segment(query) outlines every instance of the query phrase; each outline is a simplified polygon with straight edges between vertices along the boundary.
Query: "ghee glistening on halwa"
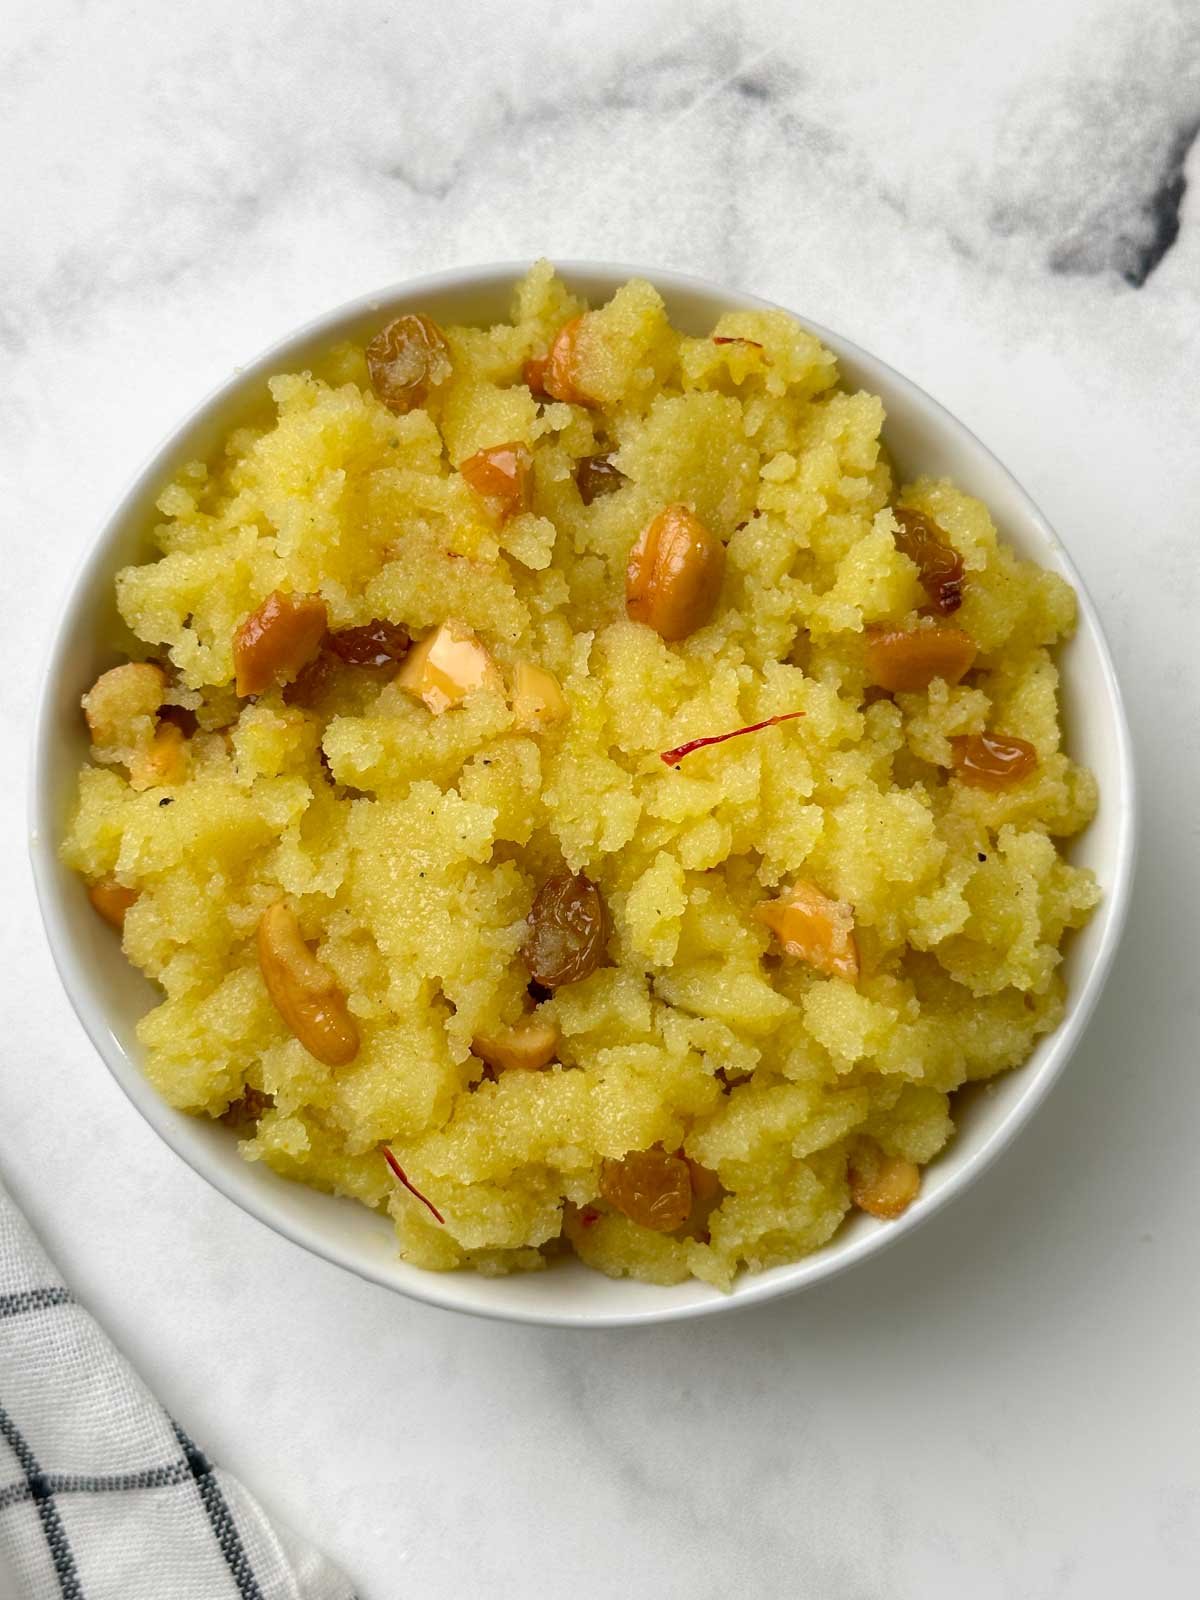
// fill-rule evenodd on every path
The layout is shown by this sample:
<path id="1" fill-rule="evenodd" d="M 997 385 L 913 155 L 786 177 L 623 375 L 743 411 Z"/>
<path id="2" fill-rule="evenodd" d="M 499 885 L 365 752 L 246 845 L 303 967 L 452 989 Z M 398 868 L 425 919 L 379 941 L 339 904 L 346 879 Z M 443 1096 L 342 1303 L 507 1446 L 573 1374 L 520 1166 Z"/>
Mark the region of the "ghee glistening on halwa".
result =
<path id="1" fill-rule="evenodd" d="M 851 1206 L 890 1219 L 918 1196 L 922 1170 L 953 1134 L 953 1091 L 1020 1063 L 1062 1014 L 1061 944 L 1097 901 L 1096 883 L 1059 849 L 1094 813 L 1094 781 L 1063 752 L 1053 647 L 1074 625 L 1072 590 L 1001 544 L 985 507 L 944 480 L 896 481 L 881 441 L 881 401 L 840 388 L 834 357 L 783 312 L 728 312 L 706 338 L 680 334 L 649 283 L 632 281 L 590 310 L 541 263 L 515 289 L 510 323 L 482 329 L 405 314 L 308 370 L 270 380 L 270 409 L 164 490 L 154 558 L 118 574 L 117 601 L 136 644 L 83 697 L 92 746 L 63 853 L 162 1000 L 140 1023 L 148 1076 L 171 1105 L 233 1124 L 247 1159 L 391 1213 L 405 1259 L 430 1269 L 531 1270 L 569 1248 L 598 1270 L 669 1284 L 692 1275 L 726 1288 L 738 1271 L 792 1261 L 828 1241 Z"/>

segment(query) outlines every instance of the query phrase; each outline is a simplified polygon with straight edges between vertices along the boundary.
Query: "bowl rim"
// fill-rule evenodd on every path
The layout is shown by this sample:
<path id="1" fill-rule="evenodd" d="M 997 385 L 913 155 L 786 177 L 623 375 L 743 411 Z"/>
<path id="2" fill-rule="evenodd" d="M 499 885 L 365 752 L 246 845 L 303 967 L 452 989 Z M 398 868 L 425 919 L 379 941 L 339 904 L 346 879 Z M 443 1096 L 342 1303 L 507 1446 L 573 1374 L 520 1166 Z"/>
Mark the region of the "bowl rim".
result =
<path id="1" fill-rule="evenodd" d="M 1109 976 L 1126 924 L 1138 849 L 1138 798 L 1132 738 L 1110 649 L 1093 600 L 1061 539 L 1016 477 L 966 424 L 906 375 L 847 337 L 785 306 L 697 275 L 659 267 L 586 259 L 554 259 L 555 271 L 565 279 L 607 280 L 613 288 L 631 278 L 645 278 L 665 293 L 697 293 L 728 301 L 730 308 L 784 310 L 843 358 L 882 373 L 943 437 L 990 463 L 1008 482 L 1026 524 L 1053 554 L 1077 593 L 1079 630 L 1090 633 L 1107 697 L 1115 754 L 1117 794 L 1105 794 L 1105 805 L 1118 808 L 1103 938 L 1091 964 L 1074 987 L 1043 1061 L 1012 1069 L 1025 1076 L 1021 1090 L 999 1124 L 984 1136 L 952 1176 L 901 1218 L 837 1245 L 836 1239 L 770 1275 L 741 1274 L 734 1291 L 679 1304 L 596 1311 L 467 1302 L 453 1289 L 462 1274 L 426 1272 L 402 1283 L 362 1254 L 313 1232 L 289 1206 L 281 1177 L 278 1203 L 259 1190 L 240 1192 L 222 1170 L 201 1160 L 182 1132 L 190 1118 L 166 1104 L 106 1024 L 103 1008 L 89 994 L 84 962 L 73 945 L 71 913 L 60 895 L 56 838 L 51 837 L 49 766 L 55 737 L 54 697 L 73 620 L 100 579 L 111 580 L 109 549 L 149 488 L 163 483 L 198 426 L 298 348 L 391 304 L 420 296 L 512 285 L 530 269 L 531 260 L 478 263 L 405 279 L 341 303 L 284 334 L 212 387 L 151 451 L 84 549 L 64 591 L 50 644 L 43 659 L 32 734 L 32 775 L 27 802 L 30 858 L 37 900 L 51 954 L 68 999 L 82 1027 L 125 1095 L 178 1157 L 229 1201 L 293 1243 L 388 1290 L 439 1308 L 505 1321 L 562 1328 L 642 1326 L 730 1312 L 825 1282 L 904 1238 L 966 1190 L 1012 1143 L 1056 1084 L 1085 1031 Z"/>

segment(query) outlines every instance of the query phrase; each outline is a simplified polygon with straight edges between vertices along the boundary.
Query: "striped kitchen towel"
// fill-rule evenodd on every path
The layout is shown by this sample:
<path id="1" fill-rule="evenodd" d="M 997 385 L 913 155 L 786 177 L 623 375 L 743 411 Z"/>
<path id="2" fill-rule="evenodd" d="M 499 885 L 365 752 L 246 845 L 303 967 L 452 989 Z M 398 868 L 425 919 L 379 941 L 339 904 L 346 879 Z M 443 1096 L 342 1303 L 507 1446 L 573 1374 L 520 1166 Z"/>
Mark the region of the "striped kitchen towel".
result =
<path id="1" fill-rule="evenodd" d="M 355 1600 L 350 1584 L 325 1559 L 269 1520 L 239 1481 L 211 1464 L 180 1426 L 173 1422 L 63 1283 L 10 1197 L 0 1185 L 0 1600 Z"/>

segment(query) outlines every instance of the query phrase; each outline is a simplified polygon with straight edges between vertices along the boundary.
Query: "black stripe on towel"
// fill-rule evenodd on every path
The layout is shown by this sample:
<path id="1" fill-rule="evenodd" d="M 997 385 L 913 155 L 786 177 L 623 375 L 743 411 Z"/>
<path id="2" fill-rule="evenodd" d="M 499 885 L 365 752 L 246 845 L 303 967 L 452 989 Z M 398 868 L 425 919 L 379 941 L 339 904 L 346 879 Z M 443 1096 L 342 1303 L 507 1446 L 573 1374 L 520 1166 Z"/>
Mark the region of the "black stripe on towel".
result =
<path id="1" fill-rule="evenodd" d="M 173 1427 L 198 1491 L 213 1532 L 242 1600 L 263 1600 L 263 1596 L 238 1532 L 234 1518 L 210 1464 L 206 1457 L 174 1421 Z"/>
<path id="2" fill-rule="evenodd" d="M 192 1475 L 187 1462 L 177 1461 L 166 1465 L 130 1473 L 107 1475 L 41 1474 L 45 1485 L 56 1498 L 68 1494 L 84 1493 L 91 1494 L 147 1490 L 187 1483 Z M 11 1505 L 27 1501 L 34 1497 L 28 1481 L 12 1484 L 0 1491 L 0 1512 Z"/>
<path id="3" fill-rule="evenodd" d="M 4 1409 L 0 1405 L 0 1436 L 5 1439 L 16 1456 L 24 1474 L 29 1497 L 34 1501 L 51 1556 L 63 1600 L 85 1600 L 71 1548 L 56 1505 L 50 1482 L 42 1472 L 29 1446 Z"/>
<path id="4" fill-rule="evenodd" d="M 30 1311 L 44 1309 L 59 1305 L 72 1303 L 73 1297 L 65 1287 L 44 1287 L 19 1292 L 0 1295 L 0 1319 Z"/>

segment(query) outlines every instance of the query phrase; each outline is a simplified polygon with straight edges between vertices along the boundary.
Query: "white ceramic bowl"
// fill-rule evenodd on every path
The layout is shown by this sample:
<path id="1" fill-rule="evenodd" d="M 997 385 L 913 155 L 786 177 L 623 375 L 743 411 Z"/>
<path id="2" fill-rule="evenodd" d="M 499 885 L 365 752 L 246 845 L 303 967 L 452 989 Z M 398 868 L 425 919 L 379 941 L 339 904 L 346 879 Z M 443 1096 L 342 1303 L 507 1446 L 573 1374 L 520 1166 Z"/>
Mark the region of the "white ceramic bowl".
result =
<path id="1" fill-rule="evenodd" d="M 571 1260 L 542 1273 L 501 1278 L 423 1272 L 399 1260 L 390 1223 L 359 1205 L 294 1185 L 239 1157 L 228 1130 L 170 1109 L 143 1078 L 134 1024 L 156 999 L 151 986 L 126 963 L 113 936 L 89 908 L 81 880 L 61 866 L 55 854 L 86 745 L 79 695 L 115 658 L 114 572 L 144 552 L 155 498 L 180 461 L 206 456 L 274 372 L 297 369 L 334 339 L 368 336 L 381 322 L 406 309 L 426 311 L 442 322 L 487 322 L 505 317 L 511 286 L 527 264 L 515 263 L 436 274 L 360 300 L 317 319 L 229 378 L 171 436 L 147 464 L 104 527 L 75 580 L 52 647 L 37 717 L 31 826 L 33 867 L 45 925 L 64 986 L 89 1036 L 131 1101 L 176 1152 L 229 1198 L 289 1239 L 380 1284 L 443 1307 L 510 1319 L 567 1326 L 637 1324 L 725 1311 L 816 1283 L 895 1242 L 961 1191 L 1007 1145 L 1043 1099 L 1077 1044 L 1106 979 L 1124 921 L 1135 852 L 1135 794 L 1130 740 L 1112 665 L 1095 610 L 1057 537 L 1013 477 L 964 426 L 911 382 L 846 339 L 808 322 L 841 362 L 844 380 L 881 396 L 887 409 L 886 439 L 903 475 L 944 474 L 988 504 L 1003 536 L 1022 554 L 1064 574 L 1079 595 L 1079 631 L 1061 655 L 1069 748 L 1097 774 L 1102 798 L 1099 816 L 1074 848 L 1073 858 L 1096 871 L 1105 896 L 1090 924 L 1070 942 L 1065 965 L 1070 997 L 1064 1022 L 1023 1067 L 957 1099 L 958 1136 L 928 1170 L 918 1202 L 896 1223 L 852 1215 L 830 1244 L 796 1264 L 740 1278 L 728 1296 L 696 1282 L 665 1288 L 608 1279 Z M 765 302 L 672 272 L 577 262 L 561 269 L 569 284 L 596 304 L 634 274 L 655 281 L 677 326 L 701 335 L 728 308 L 760 309 Z"/>

